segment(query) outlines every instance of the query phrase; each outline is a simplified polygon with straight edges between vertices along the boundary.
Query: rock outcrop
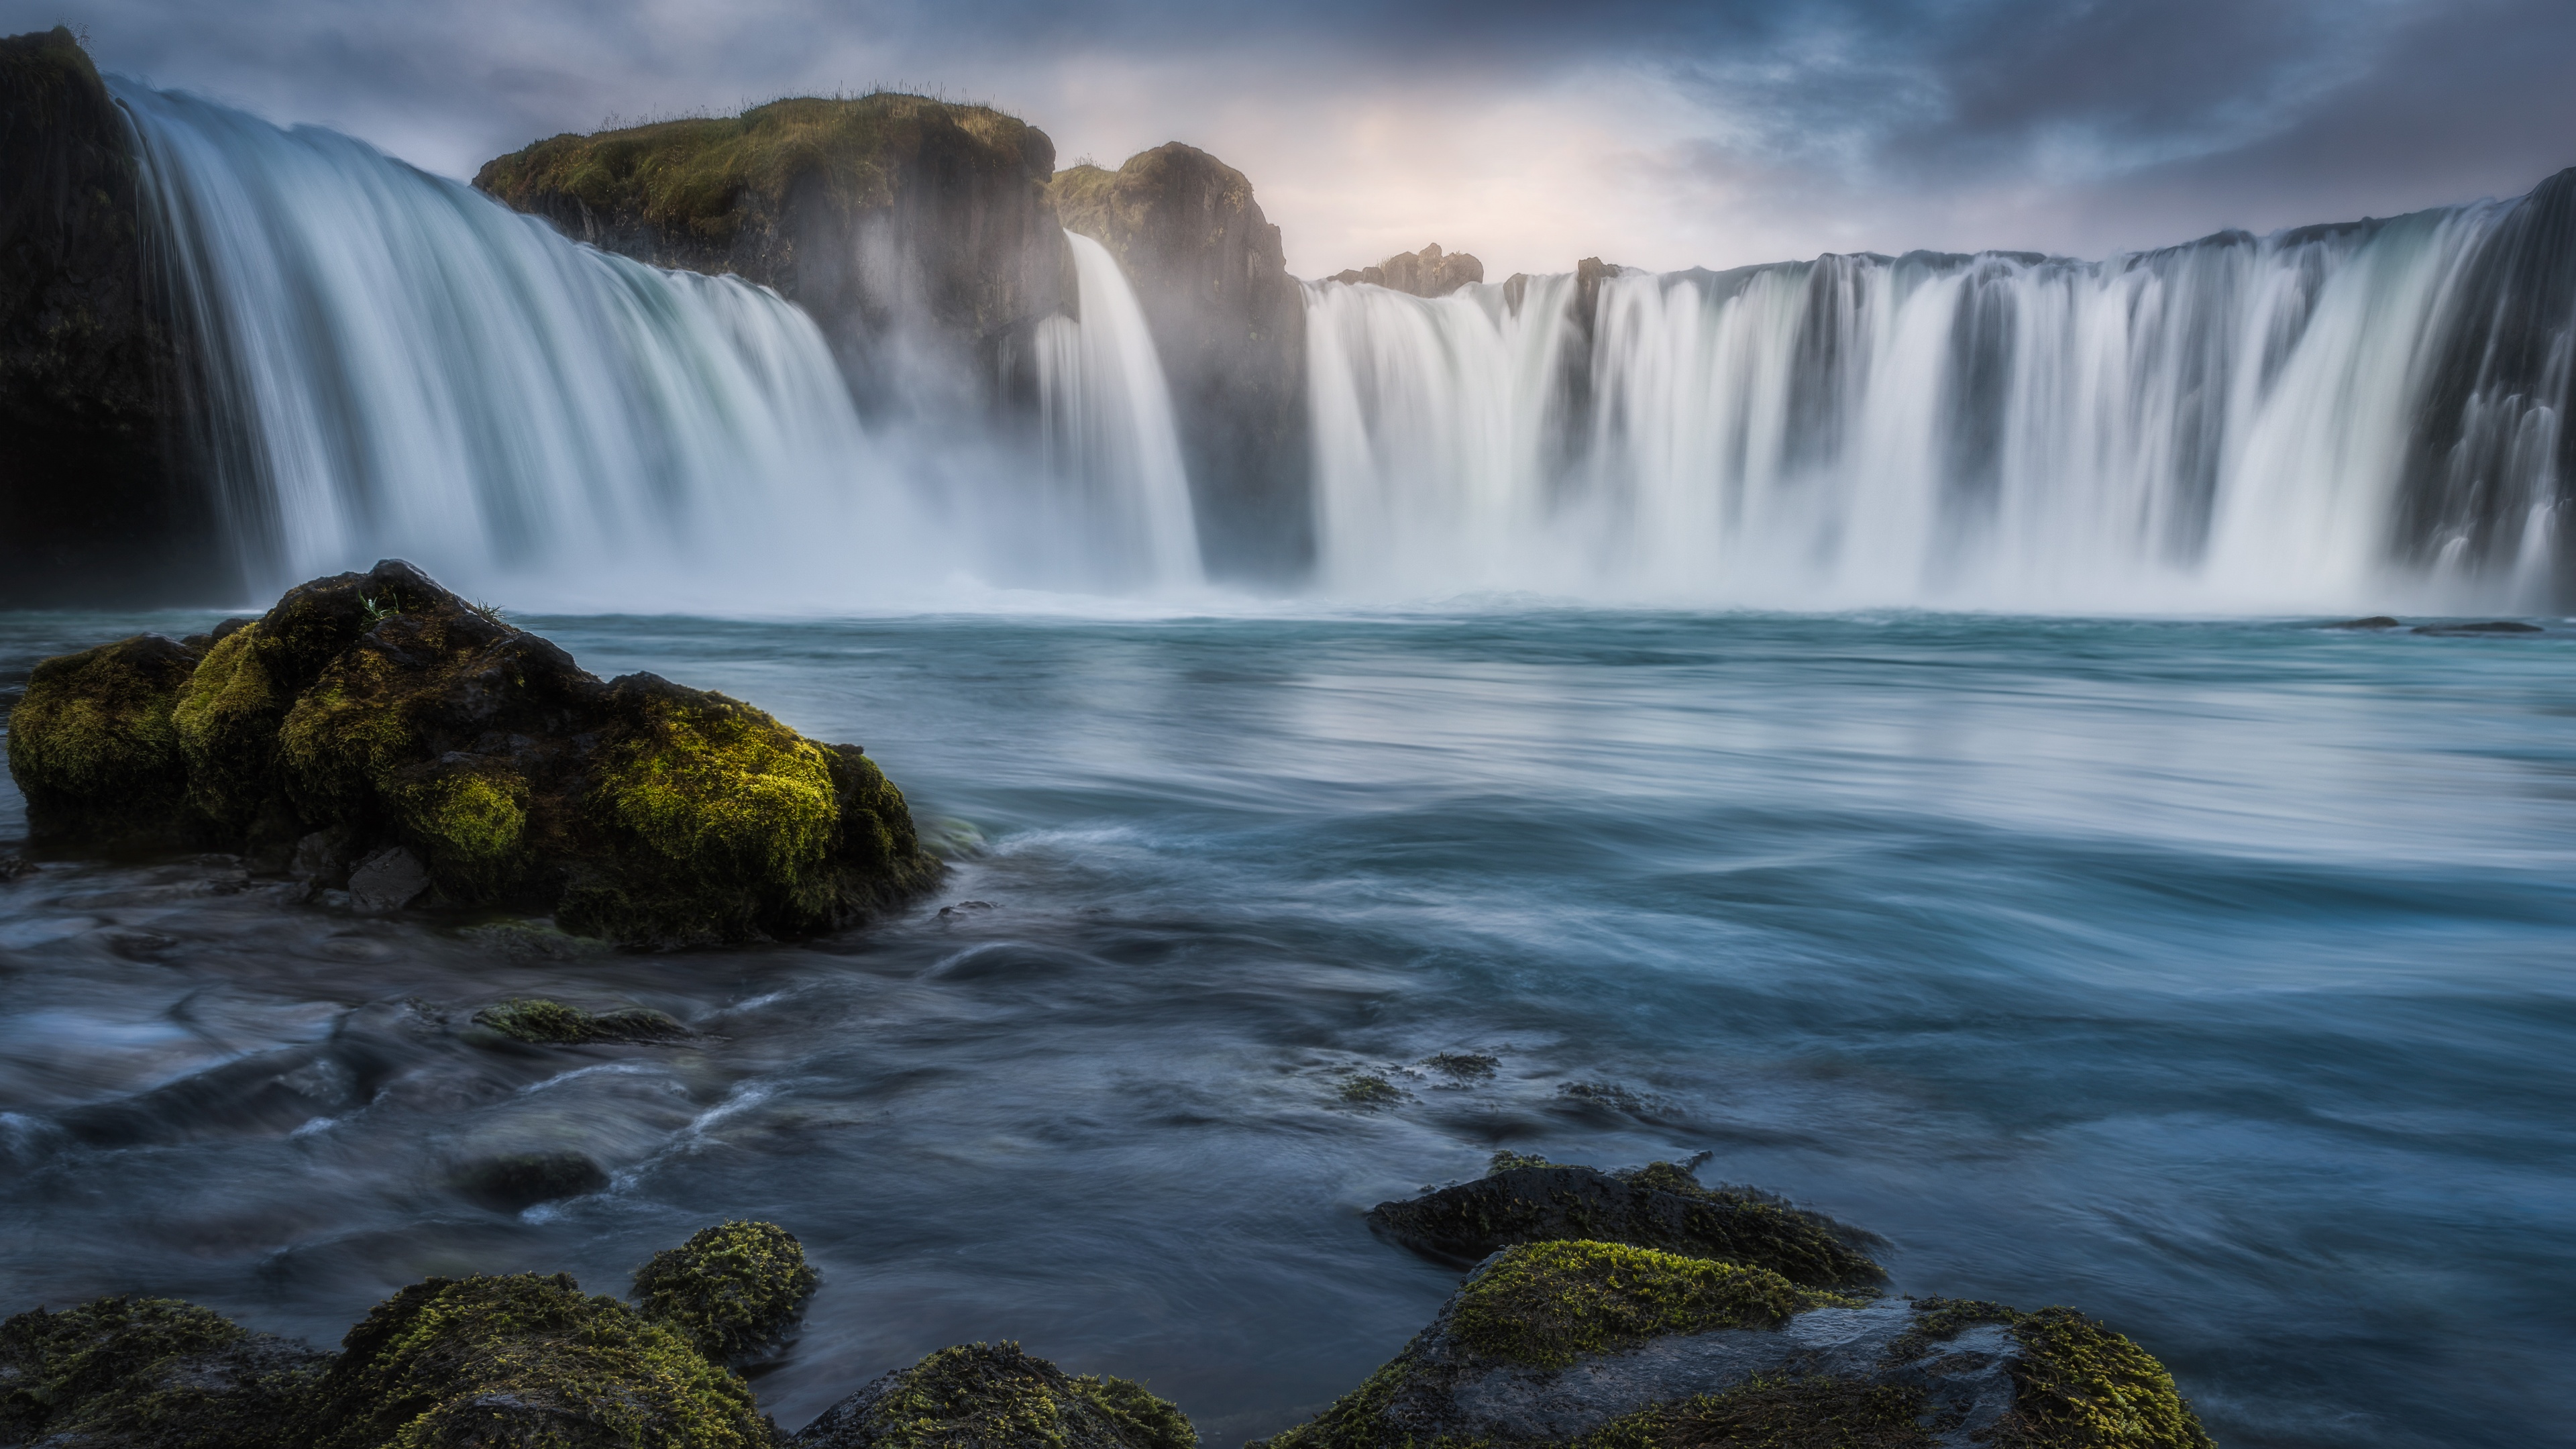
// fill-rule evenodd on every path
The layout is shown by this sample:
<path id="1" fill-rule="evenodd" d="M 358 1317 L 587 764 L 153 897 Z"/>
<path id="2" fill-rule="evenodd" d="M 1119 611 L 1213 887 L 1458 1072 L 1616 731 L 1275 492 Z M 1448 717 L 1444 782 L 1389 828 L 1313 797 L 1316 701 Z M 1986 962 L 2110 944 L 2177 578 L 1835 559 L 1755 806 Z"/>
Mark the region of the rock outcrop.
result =
<path id="1" fill-rule="evenodd" d="M 1204 151 L 1173 142 L 1130 158 L 1115 172 L 1083 164 L 1058 173 L 1049 188 L 1065 228 L 1100 241 L 1117 258 L 1136 293 L 1170 385 L 1207 568 L 1213 576 L 1276 584 L 1294 581 L 1311 568 L 1315 548 L 1305 391 L 1303 289 L 1286 271 L 1279 229 L 1267 221 L 1245 176 Z"/>
<path id="2" fill-rule="evenodd" d="M 1978 1444 L 2047 1449 L 2206 1449 L 2210 1442 L 2162 1366 L 2126 1339 L 2064 1308 L 2024 1314 L 1995 1304 L 1867 1299 L 1804 1289 L 1767 1270 L 1614 1244 L 1576 1241 L 1517 1245 L 1488 1258 L 1400 1355 L 1314 1420 L 1273 1437 L 1261 1449 L 1393 1449 L 1437 1443 L 1630 1449 L 1869 1445 L 1874 1449 L 1967 1449 Z"/>
<path id="3" fill-rule="evenodd" d="M 1505 1156 L 1487 1177 L 1406 1200 L 1378 1204 L 1368 1216 L 1373 1228 L 1407 1247 L 1453 1261 L 1474 1262 L 1510 1245 L 1573 1239 L 1617 1242 L 1761 1267 L 1804 1287 L 1866 1287 L 1883 1279 L 1882 1269 L 1854 1245 L 1859 1235 L 1823 1216 L 1795 1209 L 1747 1188 L 1704 1188 L 1685 1164 L 1658 1162 L 1622 1174 Z"/>
<path id="4" fill-rule="evenodd" d="M 1050 1362 L 1025 1354 L 1016 1343 L 977 1344 L 940 1349 L 911 1367 L 881 1377 L 834 1406 L 788 1441 L 798 1449 L 1196 1449 L 1197 1433 L 1179 1409 L 1131 1382 L 1113 1377 L 1069 1376 Z"/>
<path id="5" fill-rule="evenodd" d="M 376 904 L 514 905 L 550 910 L 567 930 L 637 946 L 802 936 L 854 921 L 929 884 L 940 869 L 920 848 L 904 798 L 857 746 L 814 743 L 744 703 L 640 673 L 603 683 L 551 643 L 457 597 L 404 562 L 300 585 L 263 616 L 182 641 L 146 635 L 40 663 L 11 719 L 8 763 L 26 800 L 31 837 L 59 848 L 217 848 L 248 854 L 259 867 L 377 891 Z"/>
<path id="6" fill-rule="evenodd" d="M 1326 280 L 1344 283 L 1377 285 L 1424 298 L 1444 297 L 1466 285 L 1484 281 L 1482 261 L 1467 253 L 1446 253 L 1434 242 L 1416 253 L 1399 253 L 1374 266 L 1343 271 Z"/>
<path id="7" fill-rule="evenodd" d="M 1045 132 L 989 108 L 879 92 L 854 99 L 787 98 L 726 118 L 678 120 L 585 135 L 561 134 L 485 164 L 474 184 L 512 207 L 546 217 L 568 236 L 657 265 L 744 276 L 798 303 L 821 324 L 863 408 L 873 413 L 973 411 L 1034 398 L 1033 330 L 1044 318 L 1072 312 L 1077 298 L 1070 257 L 1047 191 L 1055 150 Z"/>
<path id="8" fill-rule="evenodd" d="M 59 28 L 0 40 L 0 606 L 174 601 L 209 596 L 233 583 L 231 565 L 205 542 L 215 534 L 211 493 L 197 482 L 197 449 L 187 422 L 190 358 L 147 243 L 142 183 L 127 122 L 72 33 Z"/>
<path id="9" fill-rule="evenodd" d="M 0 1321 L 0 1443 L 75 1446 L 185 1446 L 189 1449 L 266 1449 L 277 1443 L 280 1426 L 295 1419 L 330 1360 L 329 1355 L 272 1335 L 254 1333 L 208 1309 L 171 1299 L 110 1297 L 53 1313 L 40 1308 Z"/>

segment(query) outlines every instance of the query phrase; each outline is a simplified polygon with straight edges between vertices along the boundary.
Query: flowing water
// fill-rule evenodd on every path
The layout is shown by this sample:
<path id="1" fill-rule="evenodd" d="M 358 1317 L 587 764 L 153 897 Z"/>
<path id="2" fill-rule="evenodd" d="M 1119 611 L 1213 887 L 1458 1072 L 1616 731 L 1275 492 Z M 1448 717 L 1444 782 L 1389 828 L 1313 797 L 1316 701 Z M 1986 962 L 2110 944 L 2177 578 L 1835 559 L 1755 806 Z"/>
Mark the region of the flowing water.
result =
<path id="1" fill-rule="evenodd" d="M 610 1292 L 652 1251 L 728 1215 L 776 1219 L 801 1236 L 825 1275 L 800 1342 L 758 1388 L 790 1428 L 873 1375 L 948 1342 L 1008 1337 L 1077 1369 L 1144 1377 L 1228 1446 L 1291 1421 L 1356 1383 L 1427 1320 L 1457 1275 L 1371 1238 L 1359 1216 L 1373 1202 L 1474 1173 L 1498 1146 L 1614 1166 L 1710 1150 L 1706 1178 L 1764 1185 L 1881 1234 L 1898 1290 L 2084 1305 L 2161 1354 L 2229 1446 L 2528 1445 L 2563 1442 L 2576 1339 L 2576 977 L 2576 631 L 2486 639 L 2335 631 L 2302 624 L 1489 608 L 1295 618 L 525 619 L 603 673 L 645 668 L 759 701 L 813 734 L 865 743 L 921 813 L 981 837 L 935 898 L 872 929 L 806 945 L 663 955 L 555 955 L 471 921 L 361 919 L 215 862 L 50 864 L 0 894 L 0 1307 L 160 1291 L 327 1342 L 391 1289 L 427 1273 L 563 1268 Z M 475 1007 L 516 993 L 667 1009 L 705 1034 L 683 1046 L 516 1047 L 470 1031 Z M 516 1213 L 479 1205 L 454 1184 L 479 1156 L 576 1149 L 611 1174 L 604 1190 Z M 0 679 L 75 644 L 202 618 L 0 615 Z M 1363 1070 L 1403 1088 L 1391 1106 L 1348 1105 L 1338 1089 Z M 1498 1057 L 1493 1077 L 1456 1081 L 1425 1065 L 1443 1051 Z M 0 838 L 23 828 L 16 798 L 0 792 Z"/>

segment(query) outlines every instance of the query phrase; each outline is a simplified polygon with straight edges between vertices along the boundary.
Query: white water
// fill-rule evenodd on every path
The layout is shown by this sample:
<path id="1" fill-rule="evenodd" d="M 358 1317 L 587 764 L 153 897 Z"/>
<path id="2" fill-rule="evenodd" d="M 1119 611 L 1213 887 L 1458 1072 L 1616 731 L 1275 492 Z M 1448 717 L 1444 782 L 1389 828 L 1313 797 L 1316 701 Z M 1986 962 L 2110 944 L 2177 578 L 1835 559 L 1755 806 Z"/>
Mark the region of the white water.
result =
<path id="1" fill-rule="evenodd" d="M 1058 551 L 1078 560 L 1098 576 L 1172 587 L 1199 583 L 1201 571 L 1191 500 L 1166 381 L 1142 311 L 1117 262 L 1097 240 L 1068 232 L 1077 270 L 1081 318 L 1051 317 L 1039 326 L 1038 357 L 1049 475 L 1060 483 Z"/>
<path id="2" fill-rule="evenodd" d="M 201 341 L 228 535 L 253 595 L 395 554 L 514 605 L 654 610 L 865 606 L 1030 584 L 1114 592 L 1196 579 L 1195 539 L 1168 398 L 1133 295 L 1097 244 L 1076 240 L 1085 321 L 1052 323 L 1044 353 L 1052 442 L 1044 465 L 998 437 L 871 438 L 812 319 L 768 290 L 731 278 L 660 270 L 568 241 L 543 222 L 323 128 L 283 129 L 214 103 L 118 81 L 114 92 L 134 118 L 182 306 Z M 1032 538 L 1058 557 L 1031 562 Z"/>
<path id="3" fill-rule="evenodd" d="M 2507 568 L 2405 568 L 2393 514 L 2426 366 L 2465 258 L 2503 208 L 2487 205 L 2421 214 L 2374 226 L 2209 242 L 2095 264 L 2027 257 L 1842 257 L 1728 273 L 1622 274 L 1603 283 L 1593 343 L 1560 321 L 1569 278 L 1536 279 L 1518 309 L 1495 284 L 1428 301 L 1369 286 L 1309 286 L 1310 379 L 1327 572 L 1340 590 L 1394 597 L 1493 589 L 1806 606 L 1936 603 L 2025 608 L 2385 608 L 2402 599 L 2537 604 L 2546 592 L 2550 476 L 2546 440 L 2521 455 L 2530 508 Z"/>

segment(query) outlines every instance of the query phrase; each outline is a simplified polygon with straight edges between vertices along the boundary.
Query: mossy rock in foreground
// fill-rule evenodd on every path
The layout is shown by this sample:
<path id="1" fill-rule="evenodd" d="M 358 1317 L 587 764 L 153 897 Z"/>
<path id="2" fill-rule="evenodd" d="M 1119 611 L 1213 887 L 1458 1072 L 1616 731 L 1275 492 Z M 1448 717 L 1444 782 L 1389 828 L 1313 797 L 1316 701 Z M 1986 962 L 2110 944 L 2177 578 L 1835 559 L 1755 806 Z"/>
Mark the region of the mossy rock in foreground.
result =
<path id="1" fill-rule="evenodd" d="M 683 1336 L 712 1361 L 733 1363 L 778 1341 L 818 1284 L 818 1275 L 807 1263 L 798 1239 L 772 1223 L 732 1221 L 699 1231 L 678 1248 L 659 1251 L 635 1277 L 632 1295 L 643 1313 Z"/>
<path id="2" fill-rule="evenodd" d="M 12 721 L 9 765 L 28 801 L 30 834 L 61 849 L 147 842 L 241 851 L 270 869 L 301 861 L 325 880 L 377 852 L 398 847 L 423 864 L 435 904 L 550 909 L 568 931 L 642 946 L 802 936 L 856 921 L 931 884 L 941 867 L 921 850 L 904 797 L 857 747 L 813 742 L 745 703 L 640 673 L 603 683 L 551 643 L 459 598 L 404 562 L 300 585 L 262 617 L 181 642 L 149 635 L 39 664 Z"/>
<path id="3" fill-rule="evenodd" d="M 2066 1308 L 2024 1314 L 1992 1304 L 1857 1298 L 1800 1288 L 1775 1273 L 1620 1244 L 1556 1242 L 1509 1247 L 1481 1266 L 1400 1355 L 1314 1420 L 1277 1435 L 1261 1449 L 1427 1449 L 1431 1446 L 1570 1446 L 1598 1449 L 1957 1449 L 1973 1444 L 2039 1449 L 2207 1449 L 2209 1441 L 2161 1365 L 2130 1341 Z"/>
<path id="4" fill-rule="evenodd" d="M 1112 1377 L 1070 1376 L 1051 1363 L 1025 1354 L 1016 1343 L 977 1344 L 940 1349 L 910 1368 L 887 1374 L 831 1408 L 789 1441 L 799 1449 L 1196 1449 L 1197 1433 L 1177 1407 L 1129 1381 Z"/>
<path id="5" fill-rule="evenodd" d="M 344 1353 L 315 1390 L 308 1442 L 316 1449 L 461 1449 L 465 1446 L 541 1445 L 556 1449 L 764 1449 L 775 1437 L 743 1380 L 700 1356 L 681 1336 L 611 1298 L 583 1295 L 570 1275 L 425 1279 L 381 1304 L 344 1339 Z"/>
<path id="6" fill-rule="evenodd" d="M 211 1310 L 175 1300 L 111 1296 L 56 1313 L 41 1308 L 0 1321 L 0 1444 L 116 1445 L 124 1449 L 265 1449 L 280 1442 L 280 1426 L 291 1421 L 329 1356 L 275 1336 L 252 1333 Z"/>
<path id="7" fill-rule="evenodd" d="M 1660 1161 L 1622 1174 L 1501 1154 L 1495 1171 L 1482 1179 L 1429 1192 L 1416 1199 L 1378 1204 L 1368 1215 L 1373 1228 L 1405 1246 L 1451 1261 L 1472 1262 L 1513 1244 L 1576 1239 L 1617 1242 L 1766 1268 L 1799 1285 L 1822 1288 L 1861 1287 L 1881 1281 L 1884 1271 L 1854 1245 L 1860 1235 L 1822 1215 L 1797 1209 L 1751 1189 L 1701 1186 L 1686 1165 Z"/>

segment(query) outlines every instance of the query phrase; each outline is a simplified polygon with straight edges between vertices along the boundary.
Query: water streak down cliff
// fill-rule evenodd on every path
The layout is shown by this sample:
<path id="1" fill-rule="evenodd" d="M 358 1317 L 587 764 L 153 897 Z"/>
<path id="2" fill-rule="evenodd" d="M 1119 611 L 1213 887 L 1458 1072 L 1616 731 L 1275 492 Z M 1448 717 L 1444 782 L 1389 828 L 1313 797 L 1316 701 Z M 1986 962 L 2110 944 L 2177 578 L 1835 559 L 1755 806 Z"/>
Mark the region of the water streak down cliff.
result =
<path id="1" fill-rule="evenodd" d="M 2576 335 L 2576 170 L 2521 198 L 2256 238 L 2240 232 L 2092 264 L 2025 253 L 1860 255 L 1729 271 L 1607 275 L 1590 310 L 1571 276 L 1471 287 L 1438 301 L 1331 283 L 1308 290 L 1324 559 L 1338 588 L 1386 595 L 1485 587 L 1804 604 L 1948 601 L 2025 607 L 2357 607 L 2396 591 L 2498 606 L 2576 602 L 2569 354 Z"/>

